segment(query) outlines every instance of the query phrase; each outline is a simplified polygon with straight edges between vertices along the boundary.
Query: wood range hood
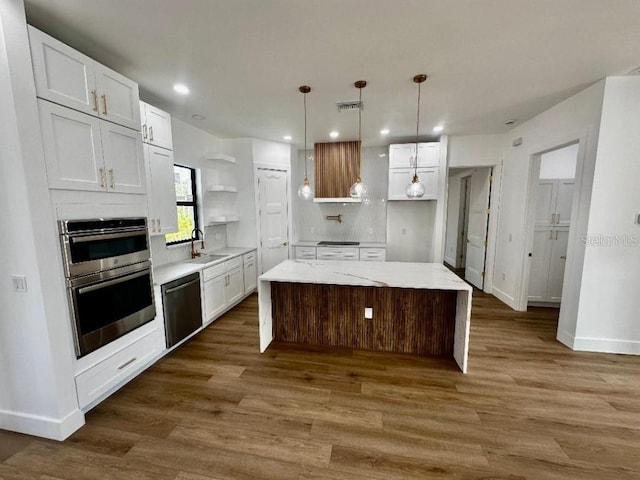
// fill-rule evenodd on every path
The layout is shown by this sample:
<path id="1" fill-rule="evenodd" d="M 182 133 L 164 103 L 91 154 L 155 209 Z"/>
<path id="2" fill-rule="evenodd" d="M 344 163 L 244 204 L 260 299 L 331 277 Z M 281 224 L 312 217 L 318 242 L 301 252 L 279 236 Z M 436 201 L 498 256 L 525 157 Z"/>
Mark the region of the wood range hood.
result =
<path id="1" fill-rule="evenodd" d="M 350 197 L 349 192 L 351 186 L 360 175 L 361 155 L 360 141 L 348 141 L 346 142 L 314 143 L 314 152 L 315 196 L 314 202 L 327 203 L 360 202 L 360 199 L 354 199 Z"/>

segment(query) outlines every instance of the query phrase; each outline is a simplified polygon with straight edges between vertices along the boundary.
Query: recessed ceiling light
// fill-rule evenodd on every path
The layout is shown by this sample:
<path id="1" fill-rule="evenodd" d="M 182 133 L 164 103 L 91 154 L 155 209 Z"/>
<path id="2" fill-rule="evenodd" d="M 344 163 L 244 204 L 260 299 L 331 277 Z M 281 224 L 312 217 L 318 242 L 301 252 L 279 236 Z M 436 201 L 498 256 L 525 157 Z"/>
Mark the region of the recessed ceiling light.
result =
<path id="1" fill-rule="evenodd" d="M 444 126 L 442 125 L 438 125 L 433 128 L 433 132 L 438 133 L 443 131 L 444 130 Z"/>
<path id="2" fill-rule="evenodd" d="M 198 114 L 193 114 L 192 117 L 195 120 L 201 121 L 206 119 L 206 117 L 202 115 Z"/>
<path id="3" fill-rule="evenodd" d="M 173 87 L 174 91 L 179 94 L 184 95 L 188 95 L 190 92 L 189 88 L 186 85 L 182 84 L 175 84 Z"/>
<path id="4" fill-rule="evenodd" d="M 390 130 L 385 128 L 385 129 L 380 130 L 380 134 L 383 135 L 388 135 L 390 132 Z"/>
<path id="5" fill-rule="evenodd" d="M 288 141 L 292 140 L 292 136 L 288 135 L 283 136 L 283 139 L 287 141 Z"/>
<path id="6" fill-rule="evenodd" d="M 331 138 L 335 138 L 339 137 L 339 132 L 337 131 L 331 131 L 329 134 L 329 135 Z"/>

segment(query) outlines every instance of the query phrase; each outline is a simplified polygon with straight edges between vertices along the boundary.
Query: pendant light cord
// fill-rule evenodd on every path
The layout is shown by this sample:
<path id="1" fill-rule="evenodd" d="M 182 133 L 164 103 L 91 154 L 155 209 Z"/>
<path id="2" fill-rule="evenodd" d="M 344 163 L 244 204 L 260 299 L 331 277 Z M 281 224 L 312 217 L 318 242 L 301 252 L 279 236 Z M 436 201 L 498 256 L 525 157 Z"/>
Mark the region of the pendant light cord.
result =
<path id="1" fill-rule="evenodd" d="M 303 93 L 304 113 L 304 150 L 305 172 L 305 180 L 308 180 L 307 159 L 307 114 L 306 97 L 306 93 Z"/>
<path id="2" fill-rule="evenodd" d="M 421 83 L 418 83 L 418 101 L 417 110 L 416 131 L 415 154 L 414 176 L 417 176 L 418 154 L 418 148 L 419 128 L 420 112 L 421 90 Z"/>

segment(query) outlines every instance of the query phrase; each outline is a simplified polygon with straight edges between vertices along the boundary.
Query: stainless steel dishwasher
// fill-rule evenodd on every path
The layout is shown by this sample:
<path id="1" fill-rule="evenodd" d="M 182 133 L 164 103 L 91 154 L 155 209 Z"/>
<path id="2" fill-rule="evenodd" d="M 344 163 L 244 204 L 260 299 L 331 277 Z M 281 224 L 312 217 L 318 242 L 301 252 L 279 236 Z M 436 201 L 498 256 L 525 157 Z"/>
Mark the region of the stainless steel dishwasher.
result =
<path id="1" fill-rule="evenodd" d="M 166 336 L 166 344 L 167 348 L 171 347 L 185 338 L 202 326 L 202 313 L 201 300 L 200 277 L 200 273 L 195 273 L 165 284 L 161 286 Z"/>

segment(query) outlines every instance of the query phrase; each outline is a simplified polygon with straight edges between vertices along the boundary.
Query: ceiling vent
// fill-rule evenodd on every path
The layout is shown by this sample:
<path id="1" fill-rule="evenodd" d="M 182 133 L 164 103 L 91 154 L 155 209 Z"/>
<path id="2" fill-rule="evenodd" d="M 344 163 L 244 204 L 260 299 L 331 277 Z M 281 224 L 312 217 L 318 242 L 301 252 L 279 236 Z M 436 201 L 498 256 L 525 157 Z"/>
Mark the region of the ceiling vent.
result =
<path id="1" fill-rule="evenodd" d="M 364 110 L 364 107 L 363 102 L 359 101 L 355 100 L 357 101 L 353 101 L 339 102 L 336 104 L 339 112 L 353 111 Z"/>

